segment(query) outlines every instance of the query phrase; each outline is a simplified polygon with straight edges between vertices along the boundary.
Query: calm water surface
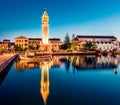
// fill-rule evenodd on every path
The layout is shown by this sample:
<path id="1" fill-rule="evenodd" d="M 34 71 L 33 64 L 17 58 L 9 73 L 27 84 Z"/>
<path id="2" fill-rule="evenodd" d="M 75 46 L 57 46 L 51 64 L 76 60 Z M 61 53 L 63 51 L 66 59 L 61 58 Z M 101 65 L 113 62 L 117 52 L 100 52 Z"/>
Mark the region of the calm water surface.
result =
<path id="1" fill-rule="evenodd" d="M 21 60 L 16 60 L 9 68 L 4 71 L 0 73 L 0 105 L 54 105 L 120 105 L 120 58 L 119 56 L 113 57 L 102 57 L 104 56 L 98 57 L 92 56 L 88 55 L 90 56 L 53 56 L 53 60 L 44 61 L 28 62 Z M 117 70 L 117 73 L 114 72 L 114 70 Z"/>

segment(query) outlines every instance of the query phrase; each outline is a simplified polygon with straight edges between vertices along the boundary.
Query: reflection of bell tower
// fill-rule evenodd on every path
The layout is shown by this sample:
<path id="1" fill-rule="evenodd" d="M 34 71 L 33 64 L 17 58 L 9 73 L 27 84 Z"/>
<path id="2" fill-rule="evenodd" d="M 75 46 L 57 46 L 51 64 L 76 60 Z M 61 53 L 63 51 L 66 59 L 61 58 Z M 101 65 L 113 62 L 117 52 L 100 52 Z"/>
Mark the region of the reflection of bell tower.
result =
<path id="1" fill-rule="evenodd" d="M 46 11 L 46 10 L 45 8 L 42 18 L 42 43 L 44 44 L 48 44 L 48 40 L 49 28 L 49 19 L 48 15 Z"/>
<path id="2" fill-rule="evenodd" d="M 43 98 L 44 104 L 46 105 L 47 98 L 49 94 L 49 84 L 50 86 L 49 79 L 49 66 L 47 62 L 43 62 L 43 64 L 41 66 L 41 90 L 40 91 Z"/>

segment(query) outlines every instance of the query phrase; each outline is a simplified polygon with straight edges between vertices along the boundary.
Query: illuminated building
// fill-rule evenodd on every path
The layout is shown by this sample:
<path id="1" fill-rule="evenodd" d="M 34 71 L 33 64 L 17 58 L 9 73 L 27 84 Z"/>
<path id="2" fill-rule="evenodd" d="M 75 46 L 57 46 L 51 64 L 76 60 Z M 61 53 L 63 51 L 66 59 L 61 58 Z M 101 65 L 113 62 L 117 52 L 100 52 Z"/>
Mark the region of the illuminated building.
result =
<path id="1" fill-rule="evenodd" d="M 87 42 L 93 42 L 94 41 L 97 46 L 97 49 L 104 51 L 108 51 L 119 50 L 120 48 L 120 42 L 116 40 L 118 39 L 117 38 L 113 36 L 103 36 L 105 35 L 100 36 L 86 35 L 77 35 L 76 39 L 76 43 L 78 50 L 82 49 L 84 44 Z"/>
<path id="2" fill-rule="evenodd" d="M 15 40 L 15 45 L 21 46 L 23 49 L 28 48 L 28 38 L 23 36 L 18 36 L 20 37 L 16 37 Z"/>
<path id="3" fill-rule="evenodd" d="M 50 51 L 48 52 L 55 51 L 59 51 L 59 47 L 62 43 L 63 45 L 63 42 L 61 42 L 60 38 L 49 38 L 49 17 L 46 10 L 45 9 L 42 17 L 42 21 L 41 19 L 42 23 L 42 38 L 29 38 L 22 36 L 15 38 L 15 45 L 21 46 L 23 49 L 26 48 L 33 48 L 43 52 Z M 38 47 L 39 45 L 39 49 Z"/>
<path id="4" fill-rule="evenodd" d="M 14 48 L 15 43 L 11 42 L 9 41 L 11 40 L 4 39 L 3 42 L 0 42 L 0 51 L 4 51 L 4 52 L 13 50 Z"/>
<path id="5" fill-rule="evenodd" d="M 48 44 L 48 40 L 49 28 L 49 18 L 47 13 L 45 9 L 42 17 L 42 43 L 44 44 Z"/>

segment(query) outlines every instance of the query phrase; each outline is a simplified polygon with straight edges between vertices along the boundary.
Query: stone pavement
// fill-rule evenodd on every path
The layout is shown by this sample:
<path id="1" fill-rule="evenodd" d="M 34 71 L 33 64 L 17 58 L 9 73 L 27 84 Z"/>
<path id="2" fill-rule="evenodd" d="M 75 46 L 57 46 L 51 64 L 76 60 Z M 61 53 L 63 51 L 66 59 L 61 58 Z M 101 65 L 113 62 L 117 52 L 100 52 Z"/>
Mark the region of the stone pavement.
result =
<path id="1" fill-rule="evenodd" d="M 0 65 L 7 61 L 9 59 L 13 56 L 15 55 L 13 54 L 7 54 L 3 55 L 0 55 Z"/>

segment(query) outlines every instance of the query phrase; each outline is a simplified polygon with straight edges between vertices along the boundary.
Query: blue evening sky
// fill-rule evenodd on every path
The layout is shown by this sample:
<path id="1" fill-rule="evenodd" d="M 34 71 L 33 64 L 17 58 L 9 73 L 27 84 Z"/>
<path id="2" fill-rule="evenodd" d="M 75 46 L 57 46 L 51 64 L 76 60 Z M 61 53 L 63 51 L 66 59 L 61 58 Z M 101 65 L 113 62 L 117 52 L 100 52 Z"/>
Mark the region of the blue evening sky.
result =
<path id="1" fill-rule="evenodd" d="M 120 0 L 0 0 L 0 42 L 4 39 L 9 39 L 13 41 L 15 37 L 22 35 L 28 37 L 38 38 L 41 37 L 41 17 L 45 8 L 47 8 L 47 11 L 50 18 L 50 31 L 49 36 L 55 38 L 60 37 L 58 38 L 64 39 L 65 36 L 67 32 L 68 32 L 71 37 L 73 33 L 76 35 L 114 35 L 119 38 L 120 32 Z"/>

